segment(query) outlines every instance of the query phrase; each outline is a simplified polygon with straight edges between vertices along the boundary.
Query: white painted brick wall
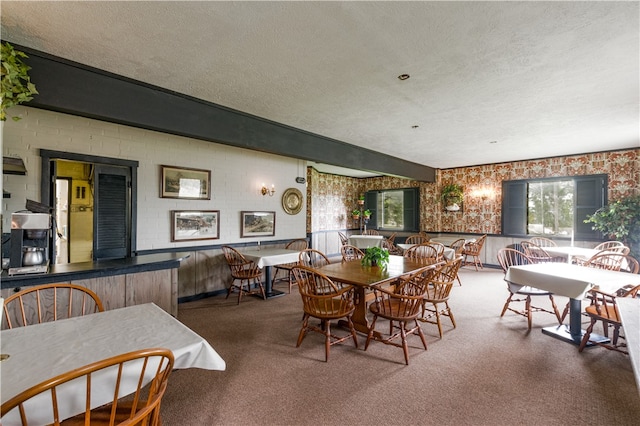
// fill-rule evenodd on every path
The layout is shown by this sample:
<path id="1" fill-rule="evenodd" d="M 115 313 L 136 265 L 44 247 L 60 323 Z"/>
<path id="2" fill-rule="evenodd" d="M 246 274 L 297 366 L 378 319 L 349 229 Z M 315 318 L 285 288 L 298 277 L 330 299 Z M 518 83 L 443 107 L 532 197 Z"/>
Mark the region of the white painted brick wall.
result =
<path id="1" fill-rule="evenodd" d="M 261 241 L 304 237 L 306 233 L 305 210 L 294 216 L 285 213 L 281 204 L 281 197 L 285 189 L 295 187 L 306 195 L 305 186 L 294 182 L 300 170 L 299 161 L 295 159 L 217 144 L 54 112 L 24 107 L 16 107 L 11 109 L 12 115 L 22 115 L 22 120 L 15 122 L 9 120 L 4 123 L 2 146 L 3 156 L 20 156 L 25 162 L 28 172 L 27 176 L 3 175 L 3 189 L 11 193 L 11 198 L 2 200 L 3 232 L 10 232 L 10 213 L 24 209 L 27 198 L 40 202 L 40 163 L 39 148 L 139 161 L 138 183 L 137 249 L 142 250 L 254 241 L 259 239 L 240 238 L 240 211 L 264 210 L 276 212 L 276 236 L 262 237 Z M 211 200 L 187 200 L 165 199 L 159 197 L 160 164 L 211 170 Z M 220 239 L 171 243 L 171 210 L 220 210 Z M 277 192 L 273 197 L 260 195 L 259 190 L 263 182 L 270 187 L 274 183 Z"/>

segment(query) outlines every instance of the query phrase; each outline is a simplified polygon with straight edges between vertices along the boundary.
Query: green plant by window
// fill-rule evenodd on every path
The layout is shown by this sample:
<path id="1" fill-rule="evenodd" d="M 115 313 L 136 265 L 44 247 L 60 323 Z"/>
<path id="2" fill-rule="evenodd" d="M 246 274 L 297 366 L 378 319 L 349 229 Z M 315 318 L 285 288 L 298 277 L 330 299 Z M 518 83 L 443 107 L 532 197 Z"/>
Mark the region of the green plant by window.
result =
<path id="1" fill-rule="evenodd" d="M 389 252 L 383 248 L 377 247 L 370 247 L 365 249 L 363 258 L 361 260 L 361 264 L 365 266 L 379 266 L 384 267 L 389 261 Z"/>
<path id="2" fill-rule="evenodd" d="M 0 94 L 1 98 L 0 113 L 0 121 L 6 121 L 6 110 L 9 108 L 31 100 L 34 94 L 38 94 L 35 86 L 30 80 L 28 72 L 31 68 L 22 61 L 22 58 L 27 58 L 27 55 L 20 51 L 15 50 L 12 45 L 7 42 L 2 42 L 1 47 L 1 85 Z M 17 121 L 21 118 L 16 116 L 12 120 Z"/>
<path id="3" fill-rule="evenodd" d="M 441 200 L 444 202 L 445 206 L 450 205 L 457 204 L 461 204 L 463 200 L 463 187 L 458 184 L 452 183 L 444 186 L 441 191 Z"/>
<path id="4" fill-rule="evenodd" d="M 363 216 L 368 217 L 370 217 L 372 212 L 370 211 L 372 210 L 367 209 L 362 212 Z"/>
<path id="5" fill-rule="evenodd" d="M 609 238 L 613 238 L 624 243 L 630 247 L 632 256 L 636 258 L 640 257 L 640 196 L 632 196 L 615 201 L 599 209 L 592 215 L 587 217 L 584 221 L 586 223 L 593 223 L 592 228 L 601 232 Z"/>

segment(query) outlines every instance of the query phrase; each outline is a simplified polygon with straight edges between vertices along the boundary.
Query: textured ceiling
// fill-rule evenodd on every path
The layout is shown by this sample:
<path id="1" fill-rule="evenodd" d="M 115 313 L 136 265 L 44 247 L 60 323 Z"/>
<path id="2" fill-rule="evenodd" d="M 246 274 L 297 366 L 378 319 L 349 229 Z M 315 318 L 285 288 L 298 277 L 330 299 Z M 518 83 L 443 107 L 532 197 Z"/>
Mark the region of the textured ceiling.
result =
<path id="1" fill-rule="evenodd" d="M 436 168 L 446 168 L 635 147 L 640 147 L 640 40 L 640 2 L 154 2 L 22 2 L 2 0 L 1 8 L 2 38 L 21 45 L 236 109 L 304 130 Z M 399 81 L 398 74 L 411 74 L 409 80 Z"/>

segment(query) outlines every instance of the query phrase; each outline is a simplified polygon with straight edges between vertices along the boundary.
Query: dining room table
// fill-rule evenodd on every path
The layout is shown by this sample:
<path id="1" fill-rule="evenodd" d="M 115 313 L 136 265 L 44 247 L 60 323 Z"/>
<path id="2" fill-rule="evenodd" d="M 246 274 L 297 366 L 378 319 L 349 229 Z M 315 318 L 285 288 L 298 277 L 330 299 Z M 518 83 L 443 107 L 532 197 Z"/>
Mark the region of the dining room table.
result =
<path id="1" fill-rule="evenodd" d="M 454 259 L 456 254 L 455 250 L 445 246 L 444 249 L 443 255 L 445 259 L 449 261 Z M 404 251 L 408 249 L 414 245 L 415 244 L 409 244 L 401 243 L 395 245 Z"/>
<path id="2" fill-rule="evenodd" d="M 558 246 L 556 247 L 543 247 L 544 250 L 549 254 L 553 256 L 564 257 L 567 263 L 572 263 L 574 259 L 585 260 L 589 259 L 601 251 L 592 248 L 588 248 L 571 246 Z"/>
<path id="3" fill-rule="evenodd" d="M 0 351 L 7 357 L 0 362 L 1 404 L 27 389 L 48 379 L 103 359 L 137 350 L 151 348 L 167 348 L 174 354 L 174 369 L 196 368 L 221 371 L 226 370 L 226 363 L 214 349 L 209 342 L 153 303 L 147 303 L 49 322 L 4 330 L 0 331 Z M 92 408 L 98 407 L 112 400 L 112 386 L 96 378 L 91 383 Z M 121 395 L 127 395 L 135 390 L 137 373 L 124 369 Z M 53 422 L 50 404 L 34 401 L 35 406 L 41 405 L 36 424 L 48 424 Z M 60 419 L 72 417 L 82 412 L 84 408 L 61 403 Z M 2 426 L 10 426 L 21 423 L 15 409 L 0 419 Z M 86 383 L 81 379 L 69 383 L 84 395 Z M 106 382 L 112 381 L 112 375 L 104 378 Z M 47 393 L 34 397 L 46 399 Z M 132 383 L 128 376 L 135 378 Z"/>
<path id="4" fill-rule="evenodd" d="M 626 285 L 640 285 L 640 275 L 623 272 L 592 268 L 566 263 L 542 263 L 512 266 L 507 271 L 504 279 L 516 287 L 530 286 L 536 288 L 549 291 L 555 294 L 570 298 L 569 305 L 569 325 L 562 324 L 557 326 L 543 327 L 543 333 L 574 344 L 579 345 L 585 332 L 581 327 L 581 302 L 588 290 L 596 287 L 601 291 L 613 294 L 620 288 Z M 590 340 L 595 341 L 606 342 L 609 338 L 591 333 Z"/>
<path id="5" fill-rule="evenodd" d="M 381 235 L 350 235 L 348 238 L 348 243 L 360 249 L 365 249 L 371 247 L 381 247 L 384 237 Z"/>
<path id="6" fill-rule="evenodd" d="M 631 362 L 635 378 L 638 391 L 640 394 L 640 297 L 630 298 L 632 297 L 625 297 L 621 298 L 617 298 L 616 302 L 625 336 L 627 348 Z"/>
<path id="7" fill-rule="evenodd" d="M 272 267 L 283 264 L 298 262 L 301 251 L 281 248 L 260 248 L 244 251 L 241 253 L 247 260 L 251 260 L 255 262 L 257 266 L 264 269 L 264 275 L 265 295 L 267 299 L 284 295 L 285 293 L 273 288 Z"/>
<path id="8" fill-rule="evenodd" d="M 371 286 L 391 282 L 397 278 L 423 268 L 430 267 L 434 267 L 434 265 L 429 265 L 396 255 L 390 255 L 388 264 L 384 267 L 378 266 L 370 266 L 362 265 L 361 260 L 355 260 L 346 262 L 332 263 L 316 269 L 325 275 L 333 281 L 351 285 L 355 287 L 356 297 L 355 310 L 352 316 L 353 325 L 356 330 L 362 333 L 368 334 L 370 328 L 370 324 L 367 317 L 367 292 Z"/>
<path id="9" fill-rule="evenodd" d="M 428 241 L 433 242 L 435 242 L 440 243 L 448 247 L 454 242 L 462 238 L 460 237 L 434 237 L 436 238 L 432 238 Z M 470 240 L 464 240 L 467 241 L 472 241 Z"/>

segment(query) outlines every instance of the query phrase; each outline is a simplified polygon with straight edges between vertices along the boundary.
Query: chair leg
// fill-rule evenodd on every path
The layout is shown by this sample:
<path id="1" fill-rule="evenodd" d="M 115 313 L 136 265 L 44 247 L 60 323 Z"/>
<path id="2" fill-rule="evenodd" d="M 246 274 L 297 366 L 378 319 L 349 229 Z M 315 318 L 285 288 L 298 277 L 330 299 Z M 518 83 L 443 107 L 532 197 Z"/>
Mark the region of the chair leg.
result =
<path id="1" fill-rule="evenodd" d="M 303 321 L 302 328 L 301 328 L 297 342 L 296 347 L 300 346 L 307 332 L 308 323 L 309 319 L 309 315 L 305 313 L 303 317 Z"/>
<path id="2" fill-rule="evenodd" d="M 323 320 L 323 328 L 325 332 L 325 362 L 327 362 L 328 361 L 331 343 L 330 325 L 330 321 L 329 320 L 325 320 L 324 322 Z"/>
<path id="3" fill-rule="evenodd" d="M 256 279 L 256 281 L 261 291 L 263 298 L 263 300 L 266 300 L 266 295 L 264 287 L 261 280 L 260 279 Z"/>
<path id="4" fill-rule="evenodd" d="M 586 330 L 584 335 L 579 346 L 579 352 L 582 352 L 589 340 L 590 335 L 593 329 L 594 325 L 596 321 L 594 318 L 592 318 L 590 324 Z"/>
<path id="5" fill-rule="evenodd" d="M 570 303 L 571 302 L 567 302 L 563 311 L 561 315 L 560 322 L 560 324 L 564 323 L 565 318 L 569 311 Z"/>
<path id="6" fill-rule="evenodd" d="M 559 312 L 553 297 L 550 293 L 549 298 L 550 299 L 553 309 L 554 313 L 560 325 L 562 324 L 562 318 Z"/>
<path id="7" fill-rule="evenodd" d="M 400 330 L 402 342 L 402 346 L 406 365 L 409 365 L 409 354 L 407 341 L 406 336 L 406 332 L 405 328 L 406 326 L 406 322 L 401 322 L 400 325 Z"/>
<path id="8" fill-rule="evenodd" d="M 348 324 L 351 334 L 353 338 L 356 349 L 358 348 L 358 341 L 356 331 L 350 315 L 349 317 L 347 317 Z"/>
<path id="9" fill-rule="evenodd" d="M 505 303 L 502 311 L 500 317 L 503 317 L 507 310 L 511 302 L 512 298 L 515 295 L 512 293 L 511 292 L 506 302 Z"/>
<path id="10" fill-rule="evenodd" d="M 244 289 L 243 291 L 244 280 L 241 280 L 240 283 L 238 299 L 237 304 L 241 304 L 240 303 Z M 248 283 L 247 285 L 249 285 Z"/>
<path id="11" fill-rule="evenodd" d="M 418 335 L 419 335 L 422 342 L 425 350 L 427 350 L 427 345 L 425 337 L 419 324 L 416 319 L 415 323 L 417 328 Z"/>
<path id="12" fill-rule="evenodd" d="M 448 304 L 448 301 L 445 301 L 445 303 L 447 310 L 448 315 L 452 323 L 454 329 L 455 327 L 456 329 L 456 325 L 453 313 L 452 313 L 451 309 Z"/>
<path id="13" fill-rule="evenodd" d="M 436 303 L 432 304 L 434 305 L 436 317 L 436 322 L 438 327 L 439 335 L 440 339 L 442 339 L 443 334 L 442 329 L 440 311 L 439 307 Z"/>
<path id="14" fill-rule="evenodd" d="M 366 351 L 369 345 L 374 333 L 376 322 L 378 317 L 375 314 L 370 328 L 367 337 L 364 350 Z"/>

